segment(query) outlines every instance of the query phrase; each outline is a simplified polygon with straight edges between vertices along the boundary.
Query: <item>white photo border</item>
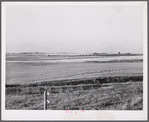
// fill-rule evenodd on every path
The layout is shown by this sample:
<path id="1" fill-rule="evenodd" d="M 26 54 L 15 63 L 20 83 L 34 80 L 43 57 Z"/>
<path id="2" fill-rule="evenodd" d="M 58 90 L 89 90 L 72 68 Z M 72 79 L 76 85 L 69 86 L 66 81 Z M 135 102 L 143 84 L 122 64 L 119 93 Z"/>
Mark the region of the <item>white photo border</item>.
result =
<path id="1" fill-rule="evenodd" d="M 97 121 L 104 120 L 147 120 L 148 112 L 148 63 L 148 59 L 147 44 L 148 46 L 147 39 L 147 2 L 143 1 L 137 2 L 126 2 L 119 1 L 121 2 L 2 2 L 1 4 L 2 16 L 1 14 L 2 20 L 2 31 L 1 29 L 2 35 L 2 39 L 1 37 L 2 43 L 2 60 L 1 58 L 2 64 L 2 73 L 1 82 L 1 108 L 2 120 L 99 120 Z M 115 110 L 98 110 L 100 111 L 95 110 L 91 110 L 82 112 L 78 110 L 73 110 L 73 112 L 71 113 L 67 113 L 66 114 L 64 110 L 16 110 L 5 110 L 5 93 L 6 69 L 5 70 L 6 51 L 6 7 L 13 5 L 58 5 L 56 6 L 63 5 L 69 5 L 67 6 L 74 5 L 89 5 L 87 6 L 94 5 L 142 5 L 144 9 L 143 20 L 143 110 L 132 111 L 132 110 L 126 111 L 128 110 L 123 111 Z M 76 115 L 75 111 L 76 112 L 78 113 Z"/>

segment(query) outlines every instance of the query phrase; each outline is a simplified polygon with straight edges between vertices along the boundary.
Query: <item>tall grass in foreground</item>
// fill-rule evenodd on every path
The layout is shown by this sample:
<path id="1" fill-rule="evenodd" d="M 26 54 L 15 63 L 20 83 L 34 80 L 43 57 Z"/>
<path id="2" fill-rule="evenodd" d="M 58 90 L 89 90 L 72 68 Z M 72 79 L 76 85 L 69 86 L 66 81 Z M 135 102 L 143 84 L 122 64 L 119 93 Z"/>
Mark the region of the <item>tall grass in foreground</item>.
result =
<path id="1" fill-rule="evenodd" d="M 69 93 L 54 93 L 47 97 L 50 102 L 50 104 L 48 104 L 48 109 L 51 110 L 142 110 L 143 108 L 143 84 L 141 80 L 140 82 L 136 82 L 116 83 L 111 83 L 107 84 L 110 86 L 106 87 L 101 87 L 97 89 L 81 90 L 76 91 Z M 44 101 L 43 94 L 36 92 L 38 93 L 30 94 L 24 94 L 26 95 L 20 94 L 7 94 L 6 97 L 6 109 L 13 109 L 20 110 L 18 109 L 29 110 L 43 110 L 43 103 Z"/>

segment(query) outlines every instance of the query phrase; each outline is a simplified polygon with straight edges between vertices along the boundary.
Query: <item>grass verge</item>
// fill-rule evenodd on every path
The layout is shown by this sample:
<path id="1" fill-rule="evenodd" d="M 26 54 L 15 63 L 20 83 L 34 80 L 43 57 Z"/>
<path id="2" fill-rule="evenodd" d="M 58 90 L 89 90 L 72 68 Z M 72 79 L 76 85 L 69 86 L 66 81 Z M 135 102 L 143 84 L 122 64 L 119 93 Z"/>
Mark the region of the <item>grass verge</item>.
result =
<path id="1" fill-rule="evenodd" d="M 48 104 L 48 108 L 49 110 L 143 110 L 143 82 L 141 81 L 134 82 L 134 81 L 129 81 L 129 82 L 111 82 L 111 83 L 102 83 L 101 87 L 98 87 L 96 89 L 87 89 L 85 90 L 83 89 L 82 91 L 80 88 L 69 93 L 67 92 L 57 92 L 57 93 L 52 93 L 48 96 L 48 99 L 51 102 Z M 20 93 L 13 92 L 11 90 L 9 92 L 6 93 L 6 109 L 9 110 L 43 110 L 43 103 L 44 103 L 43 92 L 45 89 L 48 89 L 50 86 L 44 86 L 45 89 L 42 90 L 42 89 L 39 90 L 40 87 L 36 87 L 36 89 L 33 87 L 31 86 L 30 87 L 22 87 L 20 88 Z M 28 91 L 30 89 L 31 92 L 25 92 Z M 42 92 L 37 92 L 38 90 L 40 91 L 41 90 Z M 6 88 L 6 90 L 10 89 L 10 88 Z M 23 88 L 28 90 L 22 90 Z"/>

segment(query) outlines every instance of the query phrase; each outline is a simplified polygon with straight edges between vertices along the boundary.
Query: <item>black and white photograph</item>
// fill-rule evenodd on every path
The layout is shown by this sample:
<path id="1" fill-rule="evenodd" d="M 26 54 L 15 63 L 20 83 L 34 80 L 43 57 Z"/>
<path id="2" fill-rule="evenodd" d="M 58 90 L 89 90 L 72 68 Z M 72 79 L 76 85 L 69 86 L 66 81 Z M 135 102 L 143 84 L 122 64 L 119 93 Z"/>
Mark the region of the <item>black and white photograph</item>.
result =
<path id="1" fill-rule="evenodd" d="M 47 115 L 54 119 L 58 118 L 71 120 L 81 120 L 89 118 L 95 120 L 104 120 L 109 119 L 113 120 L 124 119 L 130 119 L 143 120 L 147 119 L 147 34 L 147 2 L 2 2 L 2 47 L 3 55 L 2 62 L 3 62 L 2 69 L 2 98 L 3 118 L 7 120 L 9 119 L 13 120 L 16 116 L 16 120 L 20 117 L 28 119 L 27 114 L 31 112 L 30 117 L 33 117 L 33 120 Z M 34 114 L 40 110 L 40 116 Z M 18 111 L 18 115 L 14 113 Z M 47 114 L 42 114 L 43 111 Z M 128 112 L 135 112 L 131 114 Z"/>

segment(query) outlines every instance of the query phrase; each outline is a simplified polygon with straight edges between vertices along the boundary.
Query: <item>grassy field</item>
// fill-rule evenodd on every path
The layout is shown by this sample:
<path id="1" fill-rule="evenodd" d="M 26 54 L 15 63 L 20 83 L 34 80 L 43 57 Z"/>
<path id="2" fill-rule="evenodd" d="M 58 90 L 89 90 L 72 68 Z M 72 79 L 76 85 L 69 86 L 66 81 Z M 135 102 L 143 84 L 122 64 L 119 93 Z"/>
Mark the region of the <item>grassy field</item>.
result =
<path id="1" fill-rule="evenodd" d="M 43 53 L 22 53 L 24 54 L 18 53 L 20 54 L 7 54 L 6 57 L 6 97 L 5 101 L 7 110 L 43 110 L 44 96 L 44 91 L 51 91 L 51 94 L 47 97 L 50 102 L 48 105 L 48 110 L 113 110 L 143 110 L 143 61 L 140 57 L 122 56 L 106 56 L 102 57 L 98 56 L 58 55 L 51 55 Z M 65 59 L 66 62 L 48 62 L 51 61 L 57 61 Z M 83 59 L 84 62 L 72 62 L 77 59 L 81 61 Z M 97 62 L 94 58 L 98 58 Z M 106 59 L 106 61 L 102 61 L 102 59 Z"/>
<path id="2" fill-rule="evenodd" d="M 143 64 L 142 62 L 128 63 L 89 63 L 85 62 L 81 63 L 55 63 L 35 62 L 26 63 L 22 62 L 7 62 L 6 65 L 6 84 L 26 84 L 44 82 L 50 82 L 54 80 L 60 80 L 75 79 L 86 78 L 88 79 L 93 77 L 108 76 L 123 76 L 142 75 L 143 71 Z"/>
<path id="3" fill-rule="evenodd" d="M 66 85 L 62 85 L 62 86 L 57 82 L 54 87 L 49 84 L 50 85 L 41 84 L 34 86 L 36 85 L 24 86 L 7 86 L 6 91 L 6 109 L 27 110 L 43 110 L 43 106 L 44 100 L 43 92 L 46 90 L 50 91 L 51 89 L 51 94 L 47 97 L 50 102 L 48 105 L 48 109 L 51 110 L 142 110 L 143 108 L 143 88 L 142 77 L 135 77 L 119 79 L 120 80 L 116 81 L 114 80 L 120 77 L 116 77 L 115 79 L 114 77 L 112 81 L 105 80 L 108 82 L 91 82 L 87 85 L 80 81 L 78 81 L 78 84 L 72 84 L 66 83 Z"/>

